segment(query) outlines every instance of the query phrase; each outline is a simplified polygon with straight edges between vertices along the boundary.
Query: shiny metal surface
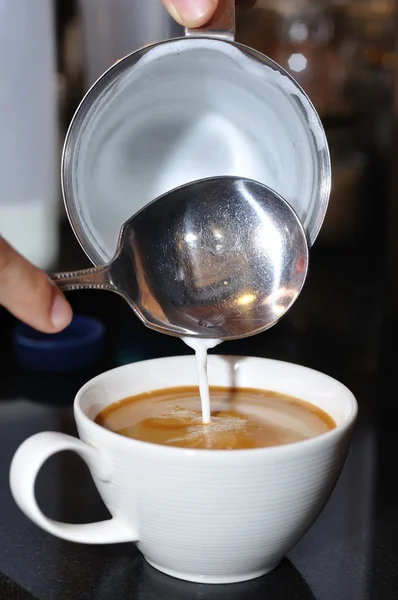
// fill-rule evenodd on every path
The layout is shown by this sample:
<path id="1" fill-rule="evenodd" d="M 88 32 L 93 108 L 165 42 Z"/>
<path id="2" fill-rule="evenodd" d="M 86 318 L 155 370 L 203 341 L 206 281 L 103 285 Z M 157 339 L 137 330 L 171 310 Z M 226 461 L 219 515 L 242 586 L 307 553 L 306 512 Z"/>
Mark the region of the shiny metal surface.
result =
<path id="1" fill-rule="evenodd" d="M 233 41 L 234 17 L 234 1 L 224 0 L 209 26 L 201 30 L 186 30 L 186 37 L 147 46 L 125 57 L 105 73 L 86 94 L 75 114 L 67 134 L 63 151 L 61 180 L 66 212 L 78 241 L 93 264 L 100 265 L 110 261 L 116 249 L 117 237 L 123 223 L 135 212 L 166 192 L 190 181 L 210 177 L 231 175 L 254 179 L 272 187 L 291 204 L 303 223 L 310 245 L 314 243 L 325 217 L 331 189 L 331 165 L 326 137 L 315 109 L 297 83 L 279 66 L 261 53 Z M 260 97 L 257 78 L 242 84 L 243 70 L 235 72 L 236 61 L 227 61 L 225 65 L 207 57 L 207 50 L 193 50 L 198 43 L 214 42 L 216 38 L 240 59 L 275 74 L 275 82 L 285 78 L 290 92 L 285 93 L 291 108 L 296 111 L 296 124 L 301 123 L 304 129 L 301 139 L 292 141 L 292 159 L 284 152 L 285 160 L 276 155 L 274 137 L 268 134 L 269 125 L 275 120 L 264 117 L 270 95 L 266 92 Z M 303 156 L 308 156 L 311 166 L 309 175 L 301 172 L 297 184 L 288 194 L 286 188 L 292 169 Z M 153 52 L 166 57 L 157 62 L 159 70 L 148 75 L 148 60 Z M 272 173 L 281 173 L 277 186 L 267 174 L 268 164 Z M 182 71 L 183 55 L 189 56 L 187 72 Z M 183 158 L 169 167 L 170 158 L 177 155 Z M 286 131 L 291 131 L 286 114 L 282 124 Z M 319 138 L 313 134 L 313 126 L 320 127 Z M 258 102 L 257 112 L 247 102 Z M 191 136 L 191 144 L 184 148 L 184 141 Z M 200 133 L 193 135 L 196 126 Z"/>
<path id="2" fill-rule="evenodd" d="M 193 29 L 187 28 L 185 30 L 185 36 L 188 37 L 212 37 L 218 39 L 229 41 L 233 41 L 235 37 L 235 0 L 220 0 L 216 11 L 212 19 L 202 27 Z"/>
<path id="3" fill-rule="evenodd" d="M 62 290 L 101 289 L 116 292 L 124 298 L 144 324 L 155 330 L 177 336 L 194 336 L 204 338 L 236 339 L 256 334 L 273 326 L 291 307 L 301 292 L 308 270 L 309 250 L 305 232 L 298 217 L 287 202 L 265 185 L 248 179 L 228 177 L 206 179 L 182 186 L 155 200 L 125 223 L 120 234 L 118 250 L 113 260 L 105 266 L 72 273 L 61 273 L 52 276 Z"/>

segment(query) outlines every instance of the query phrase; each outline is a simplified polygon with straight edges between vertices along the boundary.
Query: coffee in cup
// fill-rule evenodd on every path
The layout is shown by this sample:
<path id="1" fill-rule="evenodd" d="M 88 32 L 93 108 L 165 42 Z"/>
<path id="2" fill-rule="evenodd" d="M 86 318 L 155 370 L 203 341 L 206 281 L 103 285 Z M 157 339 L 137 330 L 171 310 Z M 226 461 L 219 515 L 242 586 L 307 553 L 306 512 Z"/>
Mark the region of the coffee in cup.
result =
<path id="1" fill-rule="evenodd" d="M 146 442 L 177 447 L 213 450 L 234 450 L 277 446 L 302 441 L 330 431 L 337 425 L 326 412 L 315 406 L 286 394 L 249 388 L 240 389 L 217 387 L 210 388 L 212 410 L 210 423 L 203 423 L 200 395 L 196 386 L 163 389 L 126 398 L 105 408 L 97 415 L 95 422 L 110 430 L 126 437 Z"/>

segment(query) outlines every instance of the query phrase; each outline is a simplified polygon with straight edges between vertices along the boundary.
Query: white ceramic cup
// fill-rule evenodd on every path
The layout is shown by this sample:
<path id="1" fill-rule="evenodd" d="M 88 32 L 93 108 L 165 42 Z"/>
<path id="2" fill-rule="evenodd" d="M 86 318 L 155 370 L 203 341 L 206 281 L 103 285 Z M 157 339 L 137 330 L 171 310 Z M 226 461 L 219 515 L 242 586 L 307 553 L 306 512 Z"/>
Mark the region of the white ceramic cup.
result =
<path id="1" fill-rule="evenodd" d="M 64 539 L 92 545 L 134 541 L 149 563 L 164 573 L 190 581 L 206 583 L 231 583 L 255 578 L 272 570 L 310 527 L 326 503 L 344 464 L 357 411 L 356 399 L 345 386 L 324 374 L 296 365 L 265 359 L 211 355 L 209 359 L 208 374 L 211 385 L 261 388 L 295 396 L 322 408 L 336 421 L 337 427 L 329 432 L 306 441 L 272 448 L 226 451 L 196 450 L 162 446 L 126 438 L 99 426 L 93 420 L 103 408 L 127 396 L 169 387 L 195 385 L 197 378 L 195 358 L 189 356 L 158 359 L 127 365 L 100 375 L 89 382 L 78 392 L 73 406 L 80 439 L 56 432 L 39 433 L 25 441 L 16 452 L 11 465 L 10 482 L 12 493 L 21 510 L 33 521 L 45 530 Z M 86 461 L 99 492 L 113 517 L 108 521 L 83 525 L 60 523 L 46 517 L 37 505 L 34 488 L 37 475 L 42 465 L 52 454 L 72 449 Z"/>

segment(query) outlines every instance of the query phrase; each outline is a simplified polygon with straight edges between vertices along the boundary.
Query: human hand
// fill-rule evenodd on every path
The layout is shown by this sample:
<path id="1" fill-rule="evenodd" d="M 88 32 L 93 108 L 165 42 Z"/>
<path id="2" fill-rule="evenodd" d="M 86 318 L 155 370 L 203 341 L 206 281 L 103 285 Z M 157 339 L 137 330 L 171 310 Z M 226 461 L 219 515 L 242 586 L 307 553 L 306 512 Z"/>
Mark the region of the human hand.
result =
<path id="1" fill-rule="evenodd" d="M 161 0 L 172 17 L 180 24 L 186 27 L 200 27 L 209 21 L 214 14 L 217 8 L 219 0 Z M 247 8 L 255 4 L 255 0 L 236 0 L 236 6 L 239 8 Z"/>
<path id="2" fill-rule="evenodd" d="M 0 304 L 16 317 L 36 329 L 46 333 L 55 333 L 65 328 L 72 319 L 72 309 L 63 295 L 45 273 L 32 265 L 18 253 L 0 236 Z"/>

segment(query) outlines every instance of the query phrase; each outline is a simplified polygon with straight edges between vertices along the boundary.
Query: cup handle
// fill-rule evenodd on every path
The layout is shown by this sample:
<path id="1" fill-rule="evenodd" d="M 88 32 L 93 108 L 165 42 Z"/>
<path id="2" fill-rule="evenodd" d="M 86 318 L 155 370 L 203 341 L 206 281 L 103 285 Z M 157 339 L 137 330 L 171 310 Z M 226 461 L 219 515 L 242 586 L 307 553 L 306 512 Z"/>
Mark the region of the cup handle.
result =
<path id="1" fill-rule="evenodd" d="M 102 452 L 74 437 L 59 432 L 41 432 L 27 439 L 18 449 L 13 457 L 10 469 L 10 485 L 12 494 L 18 506 L 33 522 L 46 531 L 62 539 L 74 542 L 89 544 L 108 544 L 137 541 L 138 537 L 137 532 L 116 517 L 100 522 L 85 524 L 71 524 L 55 521 L 45 516 L 38 506 L 35 495 L 35 481 L 42 466 L 49 457 L 58 452 L 69 450 L 76 452 L 101 481 L 108 482 L 111 478 L 112 466 L 110 460 Z"/>
<path id="2" fill-rule="evenodd" d="M 234 41 L 235 37 L 235 0 L 219 0 L 219 3 L 215 13 L 211 20 L 202 27 L 198 28 L 185 28 L 185 37 L 210 37 L 227 41 Z"/>

